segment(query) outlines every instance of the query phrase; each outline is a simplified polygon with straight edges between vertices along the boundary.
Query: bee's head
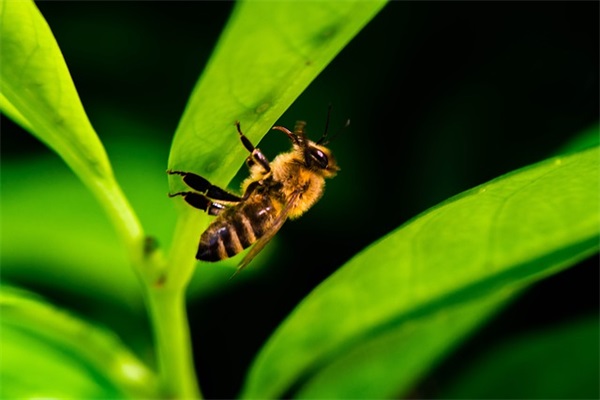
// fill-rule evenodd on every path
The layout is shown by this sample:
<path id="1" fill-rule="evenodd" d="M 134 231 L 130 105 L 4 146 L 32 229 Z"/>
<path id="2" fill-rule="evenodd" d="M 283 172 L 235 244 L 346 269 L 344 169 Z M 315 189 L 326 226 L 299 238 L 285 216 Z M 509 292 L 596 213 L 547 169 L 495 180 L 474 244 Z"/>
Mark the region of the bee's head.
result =
<path id="1" fill-rule="evenodd" d="M 293 132 L 286 128 L 279 126 L 272 127 L 285 133 L 291 140 L 295 149 L 299 154 L 300 158 L 306 167 L 318 173 L 327 178 L 333 177 L 340 169 L 330 150 L 324 145 L 328 143 L 326 132 L 316 143 L 306 138 L 305 131 L 306 122 L 302 121 L 297 121 Z"/>

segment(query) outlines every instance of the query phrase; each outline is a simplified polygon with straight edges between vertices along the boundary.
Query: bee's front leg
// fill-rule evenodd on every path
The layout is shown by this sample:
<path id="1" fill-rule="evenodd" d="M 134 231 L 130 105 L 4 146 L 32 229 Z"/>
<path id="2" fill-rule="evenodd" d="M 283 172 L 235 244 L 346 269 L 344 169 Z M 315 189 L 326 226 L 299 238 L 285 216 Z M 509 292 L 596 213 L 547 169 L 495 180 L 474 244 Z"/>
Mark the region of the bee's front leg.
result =
<path id="1" fill-rule="evenodd" d="M 251 154 L 246 161 L 248 168 L 255 164 L 259 164 L 263 169 L 265 174 L 267 174 L 271 172 L 270 164 L 269 161 L 259 149 L 254 147 L 248 138 L 242 133 L 239 121 L 235 123 L 241 140 L 244 146 Z"/>

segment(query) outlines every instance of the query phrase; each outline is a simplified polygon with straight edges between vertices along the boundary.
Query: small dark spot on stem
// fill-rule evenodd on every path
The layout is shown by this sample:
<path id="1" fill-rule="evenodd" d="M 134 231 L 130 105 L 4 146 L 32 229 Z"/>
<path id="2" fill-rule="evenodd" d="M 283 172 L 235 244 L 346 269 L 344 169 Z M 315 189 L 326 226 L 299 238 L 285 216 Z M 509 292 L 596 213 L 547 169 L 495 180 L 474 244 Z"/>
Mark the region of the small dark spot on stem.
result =
<path id="1" fill-rule="evenodd" d="M 144 257 L 149 257 L 153 252 L 157 250 L 159 246 L 156 238 L 152 236 L 146 236 L 144 240 L 144 244 L 143 251 Z"/>
<path id="2" fill-rule="evenodd" d="M 154 284 L 155 288 L 159 288 L 163 287 L 166 282 L 166 276 L 165 274 L 161 274 L 157 279 Z"/>

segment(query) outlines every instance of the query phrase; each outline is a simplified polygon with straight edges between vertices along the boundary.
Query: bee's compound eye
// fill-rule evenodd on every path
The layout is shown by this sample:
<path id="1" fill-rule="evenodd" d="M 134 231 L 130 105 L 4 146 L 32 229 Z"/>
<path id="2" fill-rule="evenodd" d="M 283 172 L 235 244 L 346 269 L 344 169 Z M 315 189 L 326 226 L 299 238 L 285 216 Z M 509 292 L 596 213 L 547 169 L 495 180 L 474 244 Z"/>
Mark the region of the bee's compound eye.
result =
<path id="1" fill-rule="evenodd" d="M 328 167 L 329 160 L 328 159 L 327 155 L 322 151 L 316 148 L 312 148 L 310 152 L 310 154 L 311 158 L 315 161 L 320 168 L 325 169 Z"/>

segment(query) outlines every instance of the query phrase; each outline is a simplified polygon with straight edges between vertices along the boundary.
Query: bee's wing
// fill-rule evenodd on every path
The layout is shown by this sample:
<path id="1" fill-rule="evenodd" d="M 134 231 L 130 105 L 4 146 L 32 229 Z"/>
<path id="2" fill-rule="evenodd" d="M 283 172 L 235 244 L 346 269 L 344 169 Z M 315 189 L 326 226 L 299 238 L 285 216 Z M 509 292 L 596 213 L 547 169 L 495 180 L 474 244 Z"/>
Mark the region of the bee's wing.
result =
<path id="1" fill-rule="evenodd" d="M 301 192 L 298 191 L 293 193 L 290 199 L 276 218 L 270 228 L 266 231 L 264 235 L 256 241 L 239 265 L 236 271 L 232 277 L 236 275 L 251 262 L 251 261 L 266 245 L 270 241 L 283 225 L 287 219 L 287 217 L 291 208 L 295 203 Z"/>

